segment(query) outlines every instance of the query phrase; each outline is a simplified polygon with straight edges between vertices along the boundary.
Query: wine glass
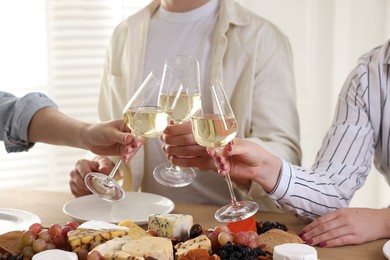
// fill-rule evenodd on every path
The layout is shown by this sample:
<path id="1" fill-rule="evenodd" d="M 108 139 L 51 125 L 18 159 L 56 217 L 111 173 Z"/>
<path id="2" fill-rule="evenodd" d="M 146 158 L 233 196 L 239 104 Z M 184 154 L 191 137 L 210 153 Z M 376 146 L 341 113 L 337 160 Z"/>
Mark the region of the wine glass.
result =
<path id="1" fill-rule="evenodd" d="M 191 119 L 192 123 L 192 129 L 195 140 L 201 146 L 214 148 L 217 152 L 221 152 L 226 144 L 228 144 L 237 134 L 237 122 L 223 87 L 219 79 L 209 83 L 207 81 L 202 89 L 201 104 L 201 109 L 194 113 Z M 233 188 L 229 173 L 227 173 L 225 177 L 229 190 L 231 198 L 231 204 L 226 205 L 217 210 L 214 217 L 221 222 L 232 222 L 248 218 L 256 213 L 259 207 L 254 201 L 237 201 Z"/>
<path id="2" fill-rule="evenodd" d="M 168 58 L 165 63 L 162 82 L 162 90 L 160 96 L 160 105 L 164 107 L 167 106 L 171 106 L 172 97 L 175 97 L 175 93 L 172 91 L 172 87 L 177 90 L 174 83 L 179 80 L 183 87 L 176 105 L 173 110 L 171 116 L 171 120 L 176 124 L 180 124 L 186 121 L 190 121 L 191 116 L 200 106 L 200 82 L 199 63 L 196 58 L 189 56 L 179 55 Z M 159 165 L 153 171 L 154 178 L 161 184 L 170 187 L 183 187 L 192 183 L 196 176 L 196 172 L 194 168 L 177 166 L 167 162 Z"/>
<path id="3" fill-rule="evenodd" d="M 150 73 L 126 105 L 123 111 L 123 117 L 126 124 L 131 130 L 132 134 L 136 137 L 142 137 L 152 138 L 160 136 L 168 124 L 169 120 L 169 110 L 174 109 L 171 107 L 162 107 L 158 105 L 161 83 L 161 72 L 155 70 Z M 85 182 L 90 191 L 107 201 L 117 201 L 122 199 L 125 197 L 125 193 L 122 187 L 113 178 L 117 170 L 123 161 L 119 160 L 108 176 L 101 173 L 93 172 L 90 173 L 85 176 Z M 176 84 L 177 92 L 181 91 L 182 86 L 180 84 Z M 176 104 L 177 98 L 174 97 L 171 106 Z"/>

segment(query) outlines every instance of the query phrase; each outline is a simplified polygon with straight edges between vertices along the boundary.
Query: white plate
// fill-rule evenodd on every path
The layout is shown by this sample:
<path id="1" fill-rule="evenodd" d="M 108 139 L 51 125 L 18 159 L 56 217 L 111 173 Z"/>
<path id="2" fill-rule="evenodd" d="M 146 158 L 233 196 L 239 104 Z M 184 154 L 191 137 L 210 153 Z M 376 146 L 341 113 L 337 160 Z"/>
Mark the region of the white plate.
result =
<path id="1" fill-rule="evenodd" d="M 174 204 L 170 199 L 155 194 L 136 192 L 126 192 L 125 198 L 117 202 L 109 202 L 101 199 L 95 195 L 89 195 L 77 198 L 68 202 L 64 205 L 63 210 L 66 214 L 74 218 L 82 221 L 97 220 L 114 223 L 118 223 L 126 219 L 128 219 L 138 224 L 146 224 L 149 215 L 154 213 L 157 214 L 163 214 L 172 212 L 174 208 Z"/>
<path id="2" fill-rule="evenodd" d="M 17 209 L 7 208 L 0 208 L 0 234 L 15 230 L 27 230 L 31 225 L 32 224 L 37 223 L 41 223 L 41 221 L 39 217 L 34 214 L 30 212 Z"/>
<path id="3" fill-rule="evenodd" d="M 383 252 L 386 258 L 390 260 L 390 240 L 386 242 L 383 247 Z"/>

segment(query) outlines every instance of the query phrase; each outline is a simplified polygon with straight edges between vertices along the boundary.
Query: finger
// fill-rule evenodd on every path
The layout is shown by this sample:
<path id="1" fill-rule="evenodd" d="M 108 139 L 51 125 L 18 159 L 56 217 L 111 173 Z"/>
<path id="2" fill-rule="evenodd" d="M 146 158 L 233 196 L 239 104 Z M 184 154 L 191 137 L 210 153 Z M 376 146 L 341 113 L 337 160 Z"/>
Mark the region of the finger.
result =
<path id="1" fill-rule="evenodd" d="M 318 226 L 325 223 L 330 222 L 331 222 L 336 219 L 338 215 L 336 211 L 332 211 L 334 212 L 329 213 L 314 220 L 309 224 L 303 228 L 302 232 L 299 234 L 301 235 L 305 234 L 316 228 Z"/>
<path id="2" fill-rule="evenodd" d="M 97 159 L 98 165 L 99 163 L 98 172 L 105 174 L 109 174 L 111 170 L 113 167 L 113 162 L 109 159 L 106 157 L 100 157 Z"/>
<path id="3" fill-rule="evenodd" d="M 161 135 L 161 141 L 167 144 L 172 145 L 178 145 L 176 146 L 185 145 L 197 145 L 197 144 L 192 134 L 192 133 L 190 134 L 172 135 Z"/>
<path id="4" fill-rule="evenodd" d="M 190 122 L 182 122 L 184 123 L 173 125 L 168 125 L 164 131 L 165 134 L 170 135 L 179 135 L 188 134 L 192 134 L 192 127 Z"/>
<path id="5" fill-rule="evenodd" d="M 208 157 L 208 152 L 207 154 L 206 148 L 198 145 L 175 146 L 169 145 L 163 145 L 162 149 L 167 155 L 174 156 L 201 156 Z"/>
<path id="6" fill-rule="evenodd" d="M 327 247 L 337 244 L 343 244 L 350 243 L 352 238 L 356 237 L 351 228 L 351 227 L 345 225 L 334 229 L 330 229 L 326 232 L 321 233 L 321 235 L 316 236 L 311 239 L 309 240 L 311 241 L 306 241 L 307 244 L 312 245 L 318 245 L 322 247 L 329 246 Z"/>
<path id="7" fill-rule="evenodd" d="M 200 169 L 201 171 L 205 171 L 211 169 L 215 171 L 216 171 L 216 168 L 214 163 L 213 160 L 209 159 L 209 160 L 203 157 L 188 157 L 184 158 L 182 157 L 168 156 L 167 159 L 174 165 L 176 165 L 182 167 L 192 167 Z"/>
<path id="8" fill-rule="evenodd" d="M 350 235 L 341 236 L 327 241 L 323 241 L 319 243 L 319 246 L 322 247 L 333 247 L 347 245 L 360 244 L 364 242 L 361 238 L 362 237 L 352 234 L 348 234 Z"/>
<path id="9" fill-rule="evenodd" d="M 77 173 L 77 170 L 73 170 L 70 174 L 70 186 L 72 194 L 77 197 L 85 195 L 90 193 L 90 192 L 86 186 L 84 181 L 84 177 L 83 179 L 78 171 Z"/>

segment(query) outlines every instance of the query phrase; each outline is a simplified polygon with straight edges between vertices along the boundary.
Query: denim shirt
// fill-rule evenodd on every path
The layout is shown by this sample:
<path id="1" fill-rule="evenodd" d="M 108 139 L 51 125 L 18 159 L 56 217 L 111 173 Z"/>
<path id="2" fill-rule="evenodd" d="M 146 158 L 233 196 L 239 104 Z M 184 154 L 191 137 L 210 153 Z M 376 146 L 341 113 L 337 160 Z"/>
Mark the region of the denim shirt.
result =
<path id="1" fill-rule="evenodd" d="M 41 108 L 49 106 L 58 109 L 57 105 L 45 95 L 41 93 L 30 93 L 21 98 L 18 98 L 11 94 L 6 92 L 0 91 L 0 140 L 3 141 L 7 152 L 18 152 L 27 151 L 35 144 L 28 141 L 28 130 L 29 124 L 34 114 Z"/>

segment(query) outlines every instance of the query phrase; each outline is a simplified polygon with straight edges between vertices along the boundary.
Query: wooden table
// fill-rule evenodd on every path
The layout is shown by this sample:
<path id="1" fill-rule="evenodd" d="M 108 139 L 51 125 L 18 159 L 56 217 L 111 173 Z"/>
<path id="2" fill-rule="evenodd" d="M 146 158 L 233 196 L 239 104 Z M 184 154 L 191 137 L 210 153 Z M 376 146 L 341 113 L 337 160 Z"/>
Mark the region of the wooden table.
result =
<path id="1" fill-rule="evenodd" d="M 69 221 L 73 219 L 65 214 L 62 209 L 64 204 L 68 201 L 75 198 L 70 193 L 64 192 L 57 192 L 33 190 L 18 188 L 20 189 L 9 189 L 0 191 L 0 208 L 14 208 L 29 211 L 40 217 L 42 222 L 43 226 L 49 226 L 54 223 L 64 225 Z M 343 259 L 386 260 L 381 250 L 387 239 L 379 240 L 359 245 L 338 247 L 334 248 L 316 248 L 320 260 L 325 260 L 330 259 L 334 260 Z M 212 228 L 221 223 L 214 219 L 214 213 L 218 207 L 205 205 L 179 204 L 175 205 L 174 213 L 192 214 L 194 222 L 206 227 Z M 258 221 L 276 221 L 286 225 L 297 233 L 304 227 L 306 223 L 291 214 L 287 214 L 263 212 L 258 212 L 255 216 Z"/>

